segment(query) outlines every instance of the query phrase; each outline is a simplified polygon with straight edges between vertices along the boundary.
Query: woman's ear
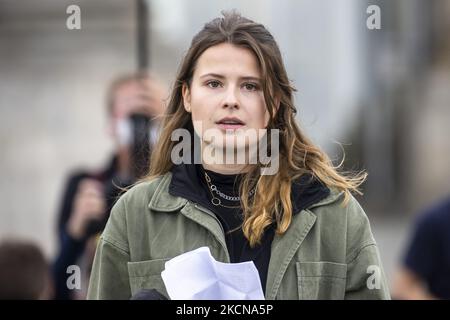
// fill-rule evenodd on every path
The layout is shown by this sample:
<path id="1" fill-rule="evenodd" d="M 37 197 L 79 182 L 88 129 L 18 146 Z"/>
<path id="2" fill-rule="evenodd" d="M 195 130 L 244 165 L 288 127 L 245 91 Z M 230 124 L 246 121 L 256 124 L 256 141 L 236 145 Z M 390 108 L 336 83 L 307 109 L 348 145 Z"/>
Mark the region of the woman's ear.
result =
<path id="1" fill-rule="evenodd" d="M 185 83 L 183 83 L 182 87 L 183 105 L 186 111 L 189 113 L 191 112 L 191 97 L 189 88 L 187 84 Z"/>

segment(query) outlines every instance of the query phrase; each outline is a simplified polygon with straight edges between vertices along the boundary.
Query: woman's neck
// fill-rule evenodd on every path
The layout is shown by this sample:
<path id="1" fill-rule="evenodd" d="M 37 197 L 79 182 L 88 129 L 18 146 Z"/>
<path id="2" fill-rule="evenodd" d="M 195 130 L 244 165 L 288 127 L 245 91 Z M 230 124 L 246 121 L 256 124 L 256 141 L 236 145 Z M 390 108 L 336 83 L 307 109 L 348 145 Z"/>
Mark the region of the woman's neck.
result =
<path id="1" fill-rule="evenodd" d="M 248 166 L 244 164 L 242 165 L 237 164 L 233 165 L 227 164 L 210 164 L 202 163 L 203 168 L 207 170 L 226 175 L 237 174 L 248 172 L 249 170 Z"/>

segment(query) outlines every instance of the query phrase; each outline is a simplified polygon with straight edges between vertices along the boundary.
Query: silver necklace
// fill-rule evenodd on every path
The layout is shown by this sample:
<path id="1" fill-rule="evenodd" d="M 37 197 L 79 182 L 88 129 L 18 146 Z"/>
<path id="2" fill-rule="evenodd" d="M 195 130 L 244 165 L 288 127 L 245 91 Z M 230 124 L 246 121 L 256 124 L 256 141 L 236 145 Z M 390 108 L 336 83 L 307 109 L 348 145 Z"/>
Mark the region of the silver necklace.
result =
<path id="1" fill-rule="evenodd" d="M 241 200 L 241 196 L 232 196 L 225 194 L 219 190 L 218 189 L 216 185 L 211 183 L 211 179 L 207 173 L 205 171 L 205 178 L 207 182 L 208 187 L 212 196 L 211 203 L 216 206 L 220 205 L 223 206 L 220 199 L 214 196 L 213 192 L 223 199 L 236 202 Z M 254 194 L 256 188 L 253 188 L 249 193 L 248 195 L 250 196 Z"/>

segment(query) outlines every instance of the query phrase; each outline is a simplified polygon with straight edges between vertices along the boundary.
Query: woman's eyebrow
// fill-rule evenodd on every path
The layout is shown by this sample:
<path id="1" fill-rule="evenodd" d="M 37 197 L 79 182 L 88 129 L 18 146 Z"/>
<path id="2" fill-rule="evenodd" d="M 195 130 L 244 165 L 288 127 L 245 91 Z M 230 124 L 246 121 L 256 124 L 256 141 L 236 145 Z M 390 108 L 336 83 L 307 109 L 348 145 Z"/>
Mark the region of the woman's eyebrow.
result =
<path id="1" fill-rule="evenodd" d="M 213 77 L 221 79 L 225 79 L 226 77 L 223 75 L 215 73 L 206 73 L 208 74 L 201 75 L 200 78 L 211 77 Z M 262 80 L 258 77 L 252 76 L 243 76 L 238 78 L 241 80 L 247 80 L 260 81 Z"/>
<path id="2" fill-rule="evenodd" d="M 262 80 L 258 77 L 248 76 L 243 76 L 245 77 L 240 77 L 241 80 L 247 80 L 256 81 L 258 82 Z"/>
<path id="3" fill-rule="evenodd" d="M 199 77 L 202 78 L 209 77 L 213 77 L 223 79 L 226 77 L 224 76 L 219 74 L 213 73 L 209 73 L 205 74 Z"/>

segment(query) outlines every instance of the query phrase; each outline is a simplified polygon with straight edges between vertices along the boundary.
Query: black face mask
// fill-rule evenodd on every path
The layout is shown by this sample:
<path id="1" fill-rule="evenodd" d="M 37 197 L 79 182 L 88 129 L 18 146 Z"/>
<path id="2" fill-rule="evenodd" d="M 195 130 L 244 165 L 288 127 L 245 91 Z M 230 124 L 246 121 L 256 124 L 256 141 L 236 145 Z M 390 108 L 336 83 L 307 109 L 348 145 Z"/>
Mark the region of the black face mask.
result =
<path id="1" fill-rule="evenodd" d="M 110 181 L 106 181 L 104 185 L 105 198 L 107 203 L 107 213 L 103 220 L 93 220 L 87 225 L 86 236 L 89 236 L 101 232 L 104 228 L 108 219 L 110 210 L 111 210 L 114 204 L 123 192 L 123 188 L 130 186 L 132 184 L 138 179 L 142 177 L 148 172 L 150 159 L 151 147 L 150 133 L 153 125 L 151 119 L 145 115 L 137 114 L 132 114 L 129 118 L 131 129 L 132 139 L 129 148 L 131 163 L 130 171 L 132 176 L 130 177 L 120 177 L 116 175 Z"/>

